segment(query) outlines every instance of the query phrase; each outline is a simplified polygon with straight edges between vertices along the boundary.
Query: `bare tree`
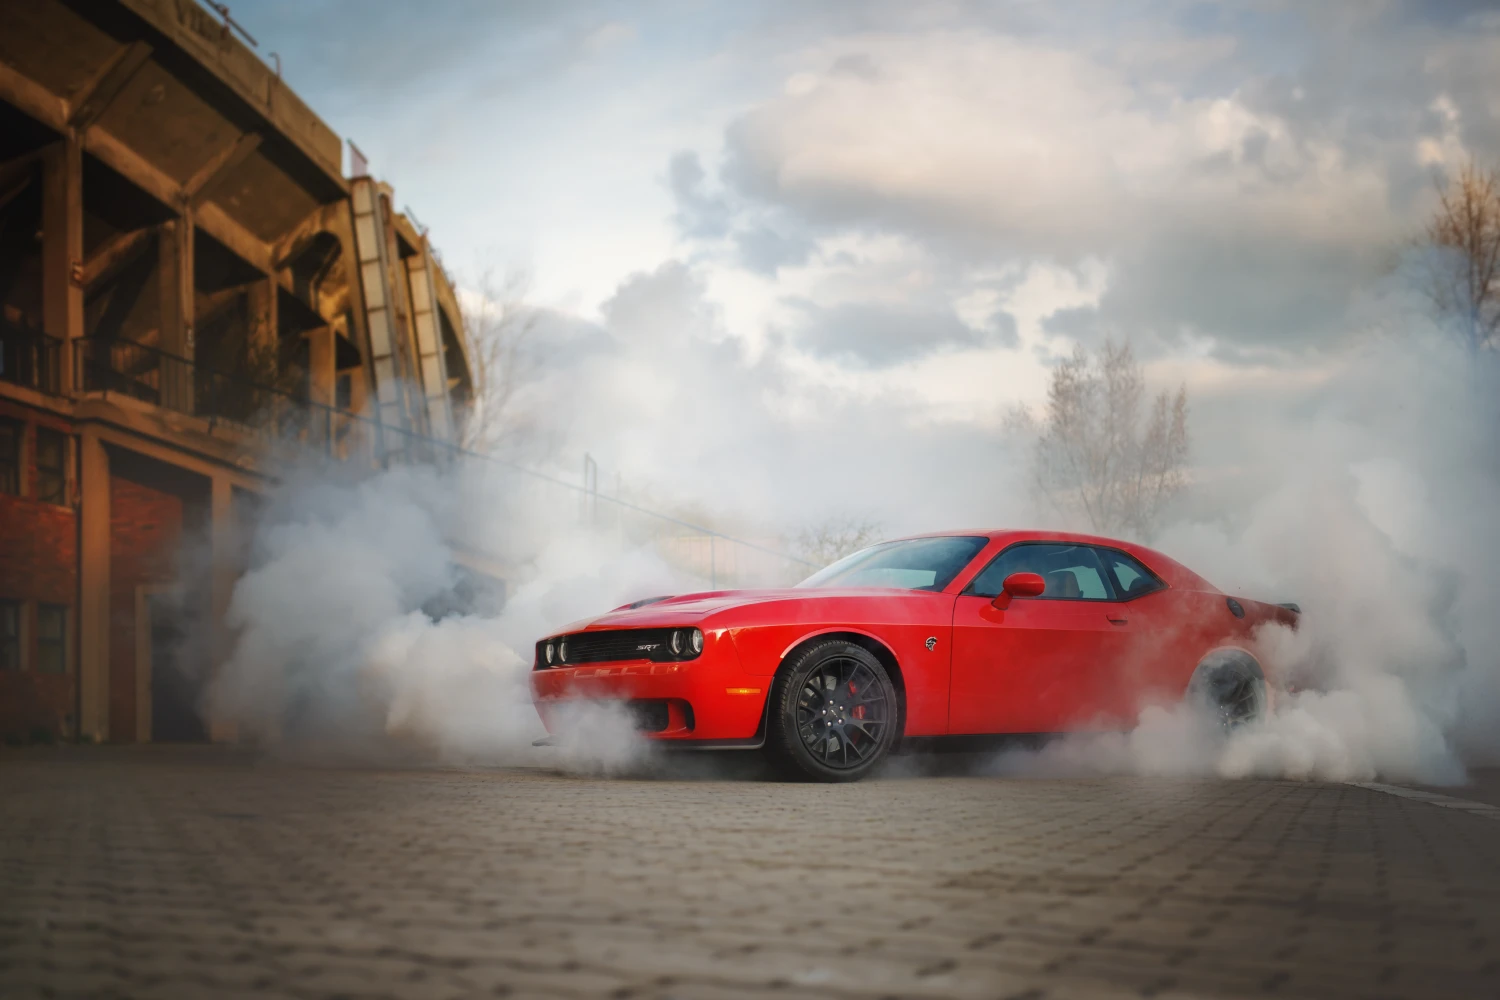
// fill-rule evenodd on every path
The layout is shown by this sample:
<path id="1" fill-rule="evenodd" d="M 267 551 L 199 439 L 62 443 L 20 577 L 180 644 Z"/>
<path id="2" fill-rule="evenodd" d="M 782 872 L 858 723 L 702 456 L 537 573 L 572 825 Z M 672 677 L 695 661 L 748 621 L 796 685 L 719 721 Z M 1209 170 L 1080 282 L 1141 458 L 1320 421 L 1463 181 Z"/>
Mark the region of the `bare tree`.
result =
<path id="1" fill-rule="evenodd" d="M 820 567 L 826 566 L 871 544 L 877 540 L 880 527 L 878 523 L 848 515 L 832 517 L 801 529 L 792 541 L 795 554 Z"/>
<path id="2" fill-rule="evenodd" d="M 1173 394 L 1163 391 L 1154 398 L 1143 421 L 1144 377 L 1128 342 L 1118 344 L 1108 339 L 1096 356 L 1080 347 L 1053 371 L 1045 414 L 1039 423 L 1019 410 L 1008 421 L 1010 428 L 1027 427 L 1035 434 L 1034 472 L 1039 492 L 1060 511 L 1100 533 L 1133 535 L 1148 539 L 1156 530 L 1165 507 L 1187 485 L 1184 467 L 1188 456 L 1187 401 L 1185 386 Z"/>
<path id="3" fill-rule="evenodd" d="M 1426 230 L 1427 243 L 1437 251 L 1431 256 L 1426 290 L 1442 313 L 1455 318 L 1466 349 L 1475 357 L 1483 349 L 1500 347 L 1500 169 L 1484 169 L 1471 160 L 1439 194 L 1439 205 Z"/>
<path id="4" fill-rule="evenodd" d="M 522 406 L 521 391 L 537 374 L 533 353 L 527 348 L 539 321 L 539 311 L 527 302 L 529 276 L 519 271 L 510 271 L 499 281 L 492 270 L 484 270 L 472 287 L 472 298 L 463 318 L 470 349 L 475 393 L 461 415 L 460 440 L 464 447 L 487 453 L 513 448 L 520 440 L 535 431 L 535 420 Z"/>

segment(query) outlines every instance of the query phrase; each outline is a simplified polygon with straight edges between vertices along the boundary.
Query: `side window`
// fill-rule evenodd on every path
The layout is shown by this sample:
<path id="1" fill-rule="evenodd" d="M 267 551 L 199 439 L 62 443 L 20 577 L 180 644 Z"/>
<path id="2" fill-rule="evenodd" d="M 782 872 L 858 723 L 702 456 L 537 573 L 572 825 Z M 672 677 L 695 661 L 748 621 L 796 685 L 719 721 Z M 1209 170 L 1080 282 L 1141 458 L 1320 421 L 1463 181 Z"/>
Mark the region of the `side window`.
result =
<path id="1" fill-rule="evenodd" d="M 37 427 L 36 434 L 37 499 L 43 502 L 61 505 L 67 505 L 67 436 L 49 428 Z"/>
<path id="2" fill-rule="evenodd" d="M 62 605 L 39 604 L 38 612 L 37 669 L 42 672 L 67 673 L 67 607 Z"/>
<path id="3" fill-rule="evenodd" d="M 968 593 L 992 598 L 999 593 L 1007 576 L 1019 572 L 1032 572 L 1041 575 L 1047 584 L 1041 599 L 1112 600 L 1112 593 L 1095 550 L 1089 546 L 1069 544 L 1023 543 L 1009 547 L 998 556 L 972 581 Z"/>
<path id="4" fill-rule="evenodd" d="M 1114 550 L 1100 550 L 1099 554 L 1109 572 L 1112 576 L 1121 600 L 1128 600 L 1164 588 L 1165 584 L 1140 562 L 1125 554 Z"/>
<path id="5" fill-rule="evenodd" d="M 16 495 L 20 492 L 21 474 L 21 445 L 23 425 L 15 421 L 0 418 L 0 492 Z"/>
<path id="6" fill-rule="evenodd" d="M 0 670 L 19 670 L 21 665 L 20 626 L 21 602 L 12 600 L 0 600 Z"/>

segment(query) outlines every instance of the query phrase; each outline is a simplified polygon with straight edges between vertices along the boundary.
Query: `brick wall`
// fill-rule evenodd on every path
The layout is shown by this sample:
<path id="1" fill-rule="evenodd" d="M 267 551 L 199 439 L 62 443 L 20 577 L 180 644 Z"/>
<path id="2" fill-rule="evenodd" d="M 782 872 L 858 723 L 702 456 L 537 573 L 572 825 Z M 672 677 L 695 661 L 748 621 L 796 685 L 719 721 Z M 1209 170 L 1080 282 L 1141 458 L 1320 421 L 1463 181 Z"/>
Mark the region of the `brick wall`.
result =
<path id="1" fill-rule="evenodd" d="M 58 737 L 71 733 L 76 703 L 76 654 L 68 674 L 45 674 L 36 672 L 36 603 L 41 602 L 69 606 L 71 633 L 77 589 L 77 515 L 73 508 L 37 502 L 34 436 L 37 422 L 68 434 L 72 428 L 57 418 L 0 402 L 0 416 L 25 423 L 23 456 L 31 465 L 23 471 L 23 495 L 0 494 L 0 598 L 22 601 L 24 651 L 21 656 L 28 669 L 21 671 L 0 671 L 0 740 L 32 739 L 42 736 Z"/>
<path id="2" fill-rule="evenodd" d="M 0 493 L 0 597 L 72 605 L 76 599 L 77 577 L 77 523 L 75 510 Z"/>

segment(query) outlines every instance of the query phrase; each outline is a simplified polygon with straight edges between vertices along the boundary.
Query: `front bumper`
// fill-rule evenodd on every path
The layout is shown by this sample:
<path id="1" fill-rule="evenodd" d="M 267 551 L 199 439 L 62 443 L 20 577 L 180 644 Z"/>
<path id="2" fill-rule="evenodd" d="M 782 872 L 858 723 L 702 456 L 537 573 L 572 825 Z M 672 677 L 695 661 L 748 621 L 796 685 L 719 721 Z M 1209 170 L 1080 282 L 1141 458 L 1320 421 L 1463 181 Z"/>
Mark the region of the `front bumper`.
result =
<path id="1" fill-rule="evenodd" d="M 642 660 L 532 669 L 531 684 L 534 703 L 549 734 L 557 732 L 561 714 L 569 703 L 610 702 L 665 703 L 666 727 L 655 731 L 643 730 L 645 738 L 665 742 L 736 744 L 756 739 L 772 678 L 744 672 L 729 633 L 723 630 L 705 631 L 703 653 L 691 661 L 657 663 Z"/>

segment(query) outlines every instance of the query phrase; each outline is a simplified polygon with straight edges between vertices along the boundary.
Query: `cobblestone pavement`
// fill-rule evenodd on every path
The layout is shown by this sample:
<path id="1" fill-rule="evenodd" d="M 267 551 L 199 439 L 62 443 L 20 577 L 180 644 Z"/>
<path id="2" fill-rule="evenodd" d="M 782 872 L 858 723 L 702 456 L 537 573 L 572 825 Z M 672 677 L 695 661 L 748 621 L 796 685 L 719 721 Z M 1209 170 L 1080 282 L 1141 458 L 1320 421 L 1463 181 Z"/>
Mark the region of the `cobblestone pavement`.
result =
<path id="1" fill-rule="evenodd" d="M 982 997 L 1049 998 L 1141 996 L 1500 997 L 1500 824 L 1464 812 L 1347 785 L 1124 779 L 1066 781 L 939 777 L 819 787 L 746 780 L 591 780 L 536 770 L 343 770 L 287 767 L 218 748 L 64 748 L 0 755 L 0 996 L 249 996 Z"/>

